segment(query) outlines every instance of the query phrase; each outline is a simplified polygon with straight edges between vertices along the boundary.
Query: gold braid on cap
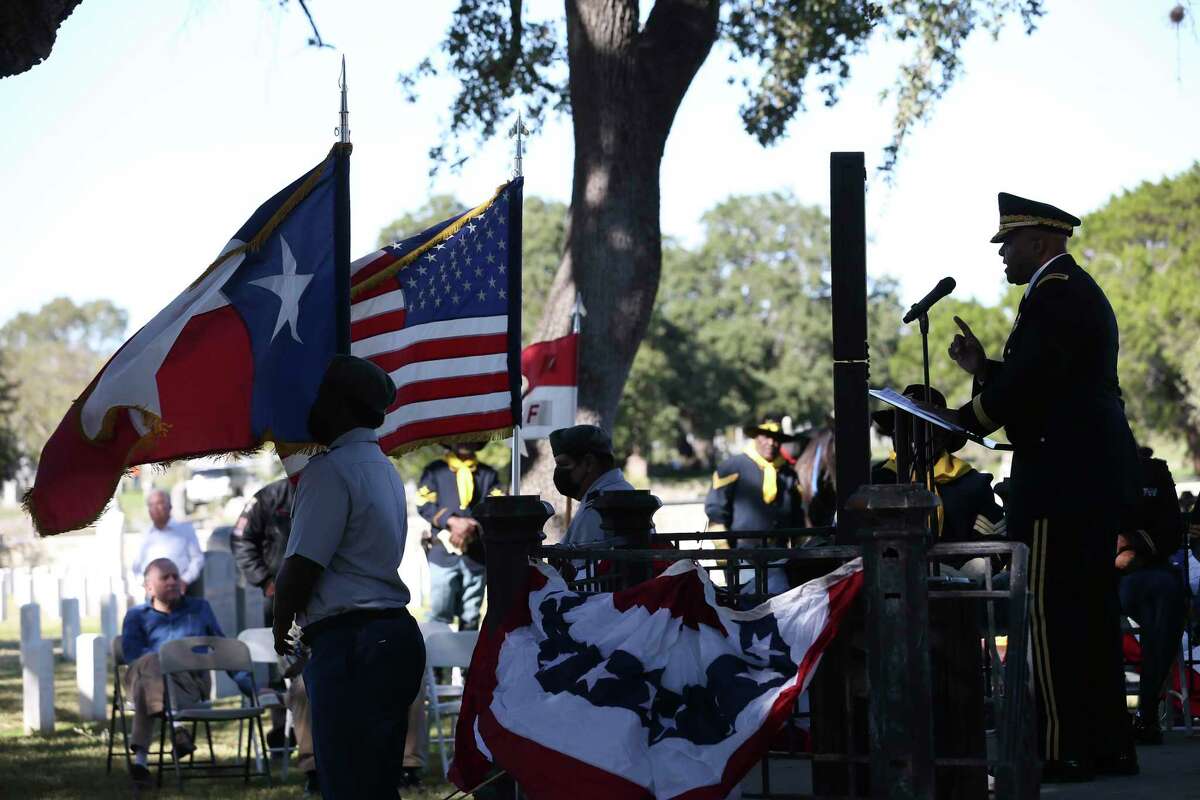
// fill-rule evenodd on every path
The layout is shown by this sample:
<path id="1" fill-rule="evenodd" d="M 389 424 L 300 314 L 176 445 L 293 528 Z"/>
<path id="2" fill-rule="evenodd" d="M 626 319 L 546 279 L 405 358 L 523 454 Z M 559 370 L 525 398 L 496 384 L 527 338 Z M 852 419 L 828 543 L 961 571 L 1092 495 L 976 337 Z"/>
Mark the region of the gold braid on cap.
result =
<path id="1" fill-rule="evenodd" d="M 1074 224 L 1050 218 L 1030 215 L 1001 215 L 1000 220 L 1000 232 L 1028 226 L 1047 226 L 1067 231 L 1069 235 L 1074 230 Z"/>

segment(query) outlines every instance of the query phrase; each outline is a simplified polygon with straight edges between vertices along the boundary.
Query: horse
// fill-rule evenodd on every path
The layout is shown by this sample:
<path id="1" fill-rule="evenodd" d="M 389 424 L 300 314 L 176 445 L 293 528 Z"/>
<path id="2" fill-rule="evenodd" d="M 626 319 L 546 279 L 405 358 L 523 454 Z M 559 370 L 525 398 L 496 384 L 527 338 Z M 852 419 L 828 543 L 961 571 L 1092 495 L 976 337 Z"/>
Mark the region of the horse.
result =
<path id="1" fill-rule="evenodd" d="M 836 453 L 834 431 L 830 426 L 811 430 L 798 456 L 794 467 L 797 474 L 808 526 L 821 527 L 832 525 L 837 506 L 836 499 Z"/>

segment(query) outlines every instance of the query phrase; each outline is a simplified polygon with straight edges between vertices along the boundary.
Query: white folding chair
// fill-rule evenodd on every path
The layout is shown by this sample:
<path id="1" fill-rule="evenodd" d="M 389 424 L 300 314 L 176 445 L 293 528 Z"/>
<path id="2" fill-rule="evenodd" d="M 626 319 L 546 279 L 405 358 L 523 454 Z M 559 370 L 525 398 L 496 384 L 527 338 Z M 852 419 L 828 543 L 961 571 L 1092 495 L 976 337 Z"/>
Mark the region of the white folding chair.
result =
<path id="1" fill-rule="evenodd" d="M 452 684 L 438 684 L 436 678 L 436 669 L 468 668 L 478 639 L 478 631 L 459 631 L 444 630 L 432 632 L 425 637 L 426 659 L 426 693 L 428 708 L 429 742 L 438 746 L 444 775 L 448 775 L 449 757 L 454 741 L 453 726 L 448 734 L 443 731 L 443 719 L 452 723 L 461 711 L 463 686 Z"/>
<path id="2" fill-rule="evenodd" d="M 283 671 L 279 656 L 274 649 L 274 635 L 271 627 L 246 628 L 238 634 L 237 639 L 247 645 L 254 665 L 266 665 L 268 681 L 270 667 L 274 666 Z M 282 755 L 281 778 L 286 782 L 290 756 L 293 749 L 289 744 L 293 726 L 292 710 L 286 708 L 283 700 L 275 692 L 259 694 L 258 703 L 269 710 L 278 707 L 285 707 L 286 712 L 283 745 L 279 747 L 267 747 L 268 757 L 278 754 Z M 255 755 L 256 767 L 261 770 L 261 757 L 255 737 L 251 734 L 250 743 Z M 239 749 L 243 730 L 239 728 Z M 290 686 L 290 680 L 284 679 L 285 687 Z M 260 676 L 256 672 L 255 678 L 256 684 Z M 266 679 L 261 685 L 266 686 Z"/>

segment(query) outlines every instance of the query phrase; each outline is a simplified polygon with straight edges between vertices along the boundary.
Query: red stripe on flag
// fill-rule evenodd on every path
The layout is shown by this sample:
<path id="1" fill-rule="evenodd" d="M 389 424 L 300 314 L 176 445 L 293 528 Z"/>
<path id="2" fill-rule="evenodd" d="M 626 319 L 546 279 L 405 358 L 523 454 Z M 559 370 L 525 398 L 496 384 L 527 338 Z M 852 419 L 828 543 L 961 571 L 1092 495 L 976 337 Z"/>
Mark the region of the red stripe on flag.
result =
<path id="1" fill-rule="evenodd" d="M 506 409 L 501 411 L 445 417 L 436 419 L 412 423 L 401 427 L 381 438 L 380 445 L 385 453 L 389 453 L 396 448 L 410 442 L 428 439 L 434 439 L 440 436 L 457 435 L 466 433 L 490 431 L 511 426 L 513 422 L 511 411 Z"/>
<path id="2" fill-rule="evenodd" d="M 384 253 L 374 261 L 360 269 L 351 279 L 351 287 L 356 286 L 385 269 L 397 260 L 396 256 L 389 251 Z"/>
<path id="3" fill-rule="evenodd" d="M 384 294 L 394 291 L 400 287 L 399 281 L 394 277 L 390 277 L 382 280 L 376 285 L 359 293 L 353 295 L 352 306 L 362 301 Z"/>
<path id="4" fill-rule="evenodd" d="M 370 357 L 371 361 L 386 371 L 391 372 L 409 364 L 439 359 L 507 353 L 508 345 L 507 333 L 476 336 L 458 337 L 419 341 L 403 349 Z"/>
<path id="5" fill-rule="evenodd" d="M 406 309 L 400 309 L 351 323 L 351 342 L 356 341 L 377 335 L 397 331 L 403 329 L 406 316 Z"/>
<path id="6" fill-rule="evenodd" d="M 396 399 L 388 409 L 389 413 L 402 405 L 417 402 L 462 397 L 507 391 L 509 387 L 507 371 L 490 374 L 479 374 L 422 381 L 402 386 L 397 392 Z"/>

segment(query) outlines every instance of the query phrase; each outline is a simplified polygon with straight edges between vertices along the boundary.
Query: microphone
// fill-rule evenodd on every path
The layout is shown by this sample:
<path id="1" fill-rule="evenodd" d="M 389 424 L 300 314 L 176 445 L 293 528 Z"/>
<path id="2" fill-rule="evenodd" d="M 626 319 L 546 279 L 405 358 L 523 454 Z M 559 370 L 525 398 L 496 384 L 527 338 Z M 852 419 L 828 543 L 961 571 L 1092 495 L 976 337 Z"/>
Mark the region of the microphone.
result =
<path id="1" fill-rule="evenodd" d="M 951 277 L 947 277 L 939 281 L 932 291 L 919 301 L 913 305 L 901 320 L 906 324 L 911 322 L 927 312 L 935 304 L 953 291 L 956 286 L 956 281 Z"/>

